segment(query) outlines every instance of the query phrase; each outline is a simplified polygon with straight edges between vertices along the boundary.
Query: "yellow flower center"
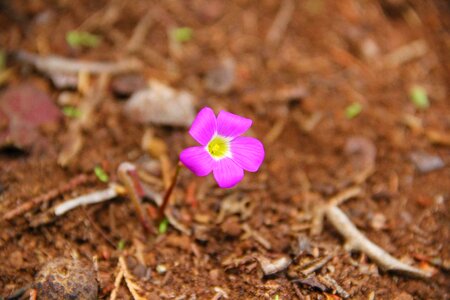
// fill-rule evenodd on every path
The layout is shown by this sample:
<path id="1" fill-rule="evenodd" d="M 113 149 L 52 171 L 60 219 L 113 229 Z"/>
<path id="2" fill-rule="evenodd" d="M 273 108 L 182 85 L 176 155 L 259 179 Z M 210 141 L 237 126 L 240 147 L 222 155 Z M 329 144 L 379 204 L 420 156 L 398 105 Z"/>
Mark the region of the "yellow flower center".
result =
<path id="1" fill-rule="evenodd" d="M 218 136 L 216 136 L 208 143 L 207 148 L 208 151 L 212 157 L 218 159 L 218 158 L 222 158 L 228 154 L 229 152 L 229 141 L 222 137 Z"/>

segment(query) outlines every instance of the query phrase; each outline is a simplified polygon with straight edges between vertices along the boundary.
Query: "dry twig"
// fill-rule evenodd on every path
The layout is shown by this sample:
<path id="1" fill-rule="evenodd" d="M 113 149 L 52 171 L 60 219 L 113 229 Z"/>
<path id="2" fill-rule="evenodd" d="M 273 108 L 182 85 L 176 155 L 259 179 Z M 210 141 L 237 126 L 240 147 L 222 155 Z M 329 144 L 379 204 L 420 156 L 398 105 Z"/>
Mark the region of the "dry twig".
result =
<path id="1" fill-rule="evenodd" d="M 136 51 L 144 44 L 145 40 L 145 38 L 153 22 L 152 15 L 153 14 L 152 10 L 149 10 L 142 18 L 139 22 L 135 28 L 131 37 L 127 44 L 126 49 L 129 53 L 132 53 Z"/>
<path id="2" fill-rule="evenodd" d="M 315 261 L 306 268 L 300 271 L 305 276 L 307 276 L 322 268 L 324 266 L 330 261 L 332 257 L 328 255 Z"/>
<path id="3" fill-rule="evenodd" d="M 3 217 L 4 220 L 8 221 L 26 213 L 26 212 L 39 205 L 50 201 L 58 196 L 58 195 L 63 194 L 73 189 L 78 186 L 94 180 L 96 179 L 92 176 L 89 176 L 84 174 L 80 174 L 69 181 L 60 187 L 52 190 L 43 195 L 39 196 L 28 201 L 20 205 L 6 213 Z"/>
<path id="4" fill-rule="evenodd" d="M 106 88 L 109 81 L 109 76 L 105 74 L 102 74 L 97 85 L 91 87 L 86 93 L 85 99 L 80 106 L 81 117 L 73 120 L 69 127 L 69 132 L 62 150 L 58 157 L 58 163 L 62 166 L 66 166 L 72 162 L 72 161 L 83 147 L 84 140 L 82 132 L 83 130 L 88 129 L 92 126 L 92 116 L 96 108 L 103 99 L 105 95 Z"/>
<path id="5" fill-rule="evenodd" d="M 364 253 L 379 265 L 383 269 L 387 271 L 394 271 L 404 273 L 411 276 L 422 278 L 429 278 L 431 274 L 406 264 L 398 260 L 381 248 L 369 240 L 361 233 L 344 213 L 335 205 L 328 205 L 325 210 L 326 217 L 335 228 L 346 240 L 345 248 L 350 251 L 360 251 Z"/>
<path id="6" fill-rule="evenodd" d="M 229 298 L 227 293 L 221 288 L 219 287 L 214 287 L 214 291 L 217 293 L 213 296 L 212 300 L 216 300 L 223 299 L 221 298 L 227 299 Z"/>
<path id="7" fill-rule="evenodd" d="M 119 257 L 119 263 L 121 270 L 122 271 L 128 288 L 133 297 L 134 300 L 145 300 L 146 298 L 139 295 L 139 293 L 143 292 L 141 288 L 135 281 L 134 277 L 133 276 L 128 269 L 125 260 L 123 256 Z"/>
<path id="8" fill-rule="evenodd" d="M 264 143 L 267 145 L 271 144 L 276 141 L 281 134 L 282 134 L 287 123 L 287 122 L 286 118 L 282 118 L 277 121 L 269 131 L 264 138 Z"/>
<path id="9" fill-rule="evenodd" d="M 116 300 L 118 291 L 120 287 L 120 285 L 124 276 L 124 272 L 122 268 L 120 266 L 120 261 L 119 264 L 119 271 L 115 279 L 114 284 L 114 288 L 111 293 L 110 296 L 110 300 Z"/>
<path id="10" fill-rule="evenodd" d="M 268 250 L 272 249 L 272 246 L 270 242 L 266 239 L 258 232 L 254 230 L 246 223 L 242 225 L 242 227 L 246 233 L 247 238 L 249 236 L 250 236 L 261 245 Z"/>
<path id="11" fill-rule="evenodd" d="M 336 294 L 345 299 L 349 298 L 350 296 L 332 277 L 327 274 L 323 276 L 319 275 L 318 278 L 323 283 L 327 285 L 328 287 L 336 292 Z"/>
<path id="12" fill-rule="evenodd" d="M 118 196 L 118 189 L 117 185 L 113 184 L 110 187 L 104 190 L 94 192 L 74 198 L 66 201 L 56 206 L 54 210 L 56 216 L 60 216 L 73 209 L 82 205 L 85 205 L 98 203 L 112 199 Z"/>
<path id="13" fill-rule="evenodd" d="M 42 56 L 28 52 L 20 51 L 16 54 L 16 58 L 20 61 L 33 65 L 37 69 L 42 72 L 49 75 L 54 74 L 77 74 L 81 72 L 92 74 L 101 74 L 116 75 L 122 73 L 126 73 L 140 70 L 141 64 L 139 61 L 130 59 L 120 60 L 117 62 L 108 62 L 86 61 L 66 58 L 54 55 Z"/>
<path id="14" fill-rule="evenodd" d="M 270 28 L 266 37 L 266 44 L 271 45 L 269 46 L 277 45 L 280 41 L 282 37 L 288 26 L 288 25 L 292 18 L 295 7 L 295 2 L 292 0 L 284 0 L 281 4 L 280 8 L 271 27 Z"/>
<path id="15" fill-rule="evenodd" d="M 415 41 L 401 47 L 395 50 L 384 57 L 381 62 L 381 66 L 391 68 L 397 67 L 411 60 L 421 57 L 427 53 L 428 47 L 425 41 L 421 39 Z"/>

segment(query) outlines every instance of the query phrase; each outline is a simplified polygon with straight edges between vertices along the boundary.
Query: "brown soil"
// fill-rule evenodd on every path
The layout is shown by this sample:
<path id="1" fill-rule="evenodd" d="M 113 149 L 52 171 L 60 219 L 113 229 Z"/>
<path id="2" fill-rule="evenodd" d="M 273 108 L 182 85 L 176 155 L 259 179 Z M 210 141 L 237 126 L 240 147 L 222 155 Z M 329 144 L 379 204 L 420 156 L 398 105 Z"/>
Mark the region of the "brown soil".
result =
<path id="1" fill-rule="evenodd" d="M 166 82 L 173 87 L 191 91 L 196 97 L 196 109 L 210 105 L 216 112 L 222 109 L 253 118 L 252 134 L 265 142 L 266 160 L 258 173 L 247 173 L 243 182 L 231 190 L 220 190 L 211 177 L 197 178 L 186 169 L 182 170 L 170 209 L 178 221 L 194 232 L 190 237 L 171 226 L 165 234 L 146 234 L 137 219 L 132 204 L 126 196 L 104 203 L 76 209 L 59 218 L 49 215 L 50 207 L 73 197 L 105 188 L 105 184 L 95 179 L 71 187 L 50 200 L 9 221 L 0 222 L 0 295 L 6 296 L 32 282 L 42 266 L 53 258 L 77 256 L 97 263 L 100 298 L 109 298 L 118 270 L 119 257 L 123 255 L 145 299 L 213 299 L 219 287 L 232 299 L 340 299 L 330 290 L 322 291 L 317 281 L 328 274 L 355 299 L 449 299 L 450 221 L 450 148 L 446 140 L 435 141 L 428 132 L 433 131 L 441 136 L 450 133 L 449 70 L 449 6 L 446 1 L 380 0 L 234 1 L 93 1 L 20 1 L 2 1 L 0 15 L 0 46 L 9 53 L 20 50 L 94 60 L 123 60 L 127 54 L 125 47 L 137 24 L 150 9 L 152 23 L 136 57 L 145 65 L 138 75 Z M 115 182 L 117 166 L 123 161 L 140 162 L 147 155 L 140 145 L 146 126 L 137 124 L 121 113 L 125 101 L 109 91 L 92 115 L 92 124 L 83 132 L 84 144 L 74 160 L 65 168 L 58 165 L 57 159 L 64 146 L 72 119 L 66 117 L 58 127 L 42 130 L 42 138 L 30 149 L 24 151 L 8 148 L 0 151 L 0 217 L 21 204 L 62 186 L 81 173 L 92 175 L 95 166 L 101 165 Z M 371 159 L 367 149 L 373 144 L 376 149 L 374 172 L 358 183 L 364 194 L 339 206 L 367 237 L 400 260 L 435 273 L 430 280 L 415 279 L 381 270 L 362 253 L 347 253 L 339 233 L 326 221 L 320 234 L 310 234 L 317 206 L 351 185 L 356 173 Z M 232 90 L 222 95 L 205 89 L 204 76 L 225 56 L 233 57 L 236 63 L 236 79 Z M 56 102 L 61 92 L 44 75 L 9 59 L 13 73 L 2 89 L 26 82 L 47 91 Z M 151 126 L 168 147 L 171 166 L 175 165 L 179 152 L 192 142 L 185 129 Z M 274 258 L 284 254 L 296 259 L 288 269 L 266 277 L 254 259 L 239 265 L 240 258 L 258 255 Z M 100 47 L 72 50 L 65 42 L 66 33 L 79 27 L 103 37 Z M 446 165 L 440 169 L 424 173 L 417 171 L 410 157 L 415 151 L 440 156 Z M 193 28 L 193 39 L 183 44 L 180 52 L 169 48 L 167 30 L 175 25 Z M 312 274 L 311 285 L 294 283 L 303 262 L 328 256 L 332 259 Z M 430 108 L 418 110 L 409 99 L 411 85 L 422 85 L 428 92 Z M 267 36 L 281 7 L 294 3 L 295 11 L 286 15 L 286 31 L 280 25 L 271 40 Z M 219 220 L 222 204 L 249 202 L 241 211 L 227 213 Z M 163 193 L 159 160 L 155 160 L 153 190 Z M 362 112 L 352 120 L 346 117 L 345 108 L 355 102 L 362 103 Z M 356 137 L 365 137 L 357 146 L 362 154 L 345 151 L 346 145 Z M 117 299 L 133 299 L 126 284 L 122 281 Z M 245 228 L 253 229 L 262 239 L 246 233 Z M 116 244 L 125 240 L 125 248 L 119 251 Z M 299 238 L 307 249 L 299 253 Z M 104 11 L 116 9 L 109 19 Z M 146 201 L 145 207 L 155 207 L 152 201 Z M 421 122 L 404 121 L 413 116 Z M 156 271 L 164 265 L 166 273 Z"/>

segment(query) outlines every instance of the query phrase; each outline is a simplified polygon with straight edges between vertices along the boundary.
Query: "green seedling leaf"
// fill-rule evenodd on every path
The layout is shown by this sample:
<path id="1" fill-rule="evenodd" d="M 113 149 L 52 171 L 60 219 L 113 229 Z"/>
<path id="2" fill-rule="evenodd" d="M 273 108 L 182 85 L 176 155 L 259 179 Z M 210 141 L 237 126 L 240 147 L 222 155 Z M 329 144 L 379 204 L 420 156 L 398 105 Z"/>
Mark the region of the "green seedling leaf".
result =
<path id="1" fill-rule="evenodd" d="M 430 104 L 428 98 L 427 92 L 425 88 L 415 85 L 417 86 L 413 86 L 410 90 L 410 98 L 413 103 L 417 108 L 422 109 L 426 109 L 428 108 Z"/>
<path id="2" fill-rule="evenodd" d="M 81 116 L 81 112 L 78 108 L 71 106 L 67 106 L 62 108 L 64 109 L 62 110 L 64 115 L 71 118 L 79 118 Z"/>
<path id="3" fill-rule="evenodd" d="M 66 41 L 70 46 L 74 48 L 81 47 L 88 47 L 93 48 L 97 47 L 100 43 L 101 41 L 101 37 L 92 34 L 88 32 L 78 31 L 69 31 L 66 35 Z"/>
<path id="4" fill-rule="evenodd" d="M 280 298 L 278 294 L 276 294 L 274 298 L 274 300 L 279 300 Z"/>
<path id="5" fill-rule="evenodd" d="M 178 28 L 172 29 L 170 34 L 173 39 L 178 42 L 187 42 L 191 40 L 193 36 L 193 31 L 191 28 L 187 27 L 180 27 Z"/>
<path id="6" fill-rule="evenodd" d="M 359 103 L 354 103 L 346 107 L 345 111 L 345 115 L 347 118 L 348 119 L 352 119 L 359 115 L 361 113 L 362 109 L 362 105 Z"/>
<path id="7" fill-rule="evenodd" d="M 109 178 L 108 174 L 99 166 L 97 166 L 94 168 L 94 172 L 97 177 L 100 181 L 105 183 L 108 182 Z"/>
<path id="8" fill-rule="evenodd" d="M 117 247 L 117 249 L 121 251 L 125 249 L 126 242 L 124 242 L 126 241 L 122 239 L 118 242 Z"/>
<path id="9" fill-rule="evenodd" d="M 162 220 L 159 225 L 158 230 L 159 234 L 163 234 L 167 231 L 168 227 L 168 225 L 169 223 L 167 218 L 166 218 Z"/>

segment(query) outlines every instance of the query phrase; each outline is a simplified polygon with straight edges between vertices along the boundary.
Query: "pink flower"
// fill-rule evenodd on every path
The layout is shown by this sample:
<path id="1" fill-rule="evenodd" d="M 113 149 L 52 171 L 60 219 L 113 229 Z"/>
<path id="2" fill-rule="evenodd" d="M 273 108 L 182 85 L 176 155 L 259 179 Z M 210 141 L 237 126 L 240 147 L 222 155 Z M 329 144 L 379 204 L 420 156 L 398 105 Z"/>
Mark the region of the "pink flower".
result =
<path id="1" fill-rule="evenodd" d="M 262 163 L 264 158 L 264 148 L 261 142 L 255 138 L 239 136 L 248 130 L 252 124 L 252 120 L 224 111 L 220 112 L 217 118 L 211 108 L 205 107 L 199 112 L 191 126 L 189 133 L 202 146 L 191 147 L 182 151 L 180 155 L 180 161 L 190 170 L 198 176 L 205 176 L 213 172 L 214 177 L 218 184 L 222 188 L 230 188 L 234 186 L 242 180 L 244 175 L 244 170 L 251 172 L 256 172 Z"/>

